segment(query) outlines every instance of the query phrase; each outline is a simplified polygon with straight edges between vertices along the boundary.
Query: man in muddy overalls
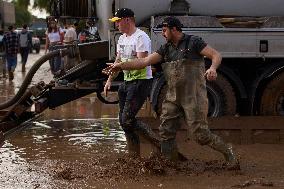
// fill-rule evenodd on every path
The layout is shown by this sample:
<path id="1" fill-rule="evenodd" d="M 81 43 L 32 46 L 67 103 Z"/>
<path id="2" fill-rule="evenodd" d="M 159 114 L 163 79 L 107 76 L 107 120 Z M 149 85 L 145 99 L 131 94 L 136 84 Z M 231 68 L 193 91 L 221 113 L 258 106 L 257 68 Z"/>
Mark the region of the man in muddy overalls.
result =
<path id="1" fill-rule="evenodd" d="M 140 69 L 146 66 L 158 63 L 162 61 L 162 66 L 164 74 L 168 87 L 166 97 L 162 105 L 161 124 L 159 129 L 161 138 L 161 151 L 162 155 L 170 159 L 176 159 L 178 152 L 176 142 L 176 133 L 180 126 L 179 122 L 181 118 L 184 119 L 194 137 L 195 141 L 201 145 L 207 145 L 223 154 L 230 167 L 238 166 L 238 162 L 233 153 L 231 146 L 227 144 L 218 136 L 210 132 L 207 121 L 208 103 L 205 78 L 210 81 L 216 79 L 217 75 L 216 70 L 220 64 L 222 59 L 219 53 L 204 42 L 201 37 L 182 34 L 182 23 L 175 17 L 166 17 L 161 25 L 163 35 L 167 41 L 166 45 L 161 45 L 160 49 L 145 58 L 135 60 L 135 61 L 124 63 L 118 63 L 105 70 L 110 74 L 120 69 L 125 70 Z M 205 71 L 204 56 L 211 59 L 212 63 L 211 67 Z"/>
<path id="2" fill-rule="evenodd" d="M 124 71 L 124 82 L 120 86 L 118 91 L 119 101 L 119 122 L 125 132 L 129 154 L 136 156 L 140 156 L 140 142 L 139 135 L 142 134 L 148 138 L 151 134 L 151 130 L 148 129 L 146 125 L 136 118 L 136 115 L 144 103 L 151 89 L 152 77 L 152 71 L 150 65 L 139 69 L 128 71 Z M 151 51 L 151 43 L 150 39 L 146 33 L 135 26 L 134 12 L 130 9 L 126 8 L 118 9 L 114 17 L 109 20 L 115 23 L 116 26 L 122 34 L 119 38 L 117 45 L 117 55 L 115 63 L 132 61 L 134 59 L 146 57 Z M 104 92 L 107 96 L 107 91 L 110 89 L 112 80 L 116 77 L 110 75 L 104 87 Z"/>

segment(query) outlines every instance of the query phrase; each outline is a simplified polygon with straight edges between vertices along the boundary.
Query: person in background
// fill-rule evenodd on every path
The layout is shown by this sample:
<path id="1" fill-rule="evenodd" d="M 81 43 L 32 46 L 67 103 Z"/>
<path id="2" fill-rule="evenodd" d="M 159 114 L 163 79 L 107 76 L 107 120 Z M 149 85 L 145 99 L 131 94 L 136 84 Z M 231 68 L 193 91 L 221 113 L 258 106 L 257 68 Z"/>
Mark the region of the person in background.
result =
<path id="1" fill-rule="evenodd" d="M 13 27 L 12 25 L 8 27 L 8 32 L 4 34 L 3 41 L 5 48 L 6 57 L 9 79 L 11 82 L 14 78 L 14 72 L 17 65 L 17 56 L 19 49 L 19 40 L 18 35 L 14 30 L 14 25 Z"/>
<path id="2" fill-rule="evenodd" d="M 64 37 L 64 32 L 57 26 L 57 22 L 54 20 L 49 20 L 48 24 L 48 28 L 46 32 L 46 36 L 45 53 L 46 54 L 48 50 L 51 51 L 58 50 L 63 43 Z M 59 56 L 54 58 L 49 61 L 50 65 L 51 72 L 55 77 L 60 76 L 63 65 L 62 58 Z"/>
<path id="3" fill-rule="evenodd" d="M 21 58 L 22 68 L 22 72 L 25 72 L 25 66 L 27 62 L 28 57 L 30 49 L 32 46 L 32 36 L 30 32 L 28 32 L 26 23 L 25 25 L 24 23 L 22 30 L 19 34 L 19 42 Z"/>
<path id="4" fill-rule="evenodd" d="M 92 40 L 93 41 L 97 41 L 101 40 L 98 30 L 97 26 L 96 28 L 96 23 L 95 19 L 89 19 L 88 21 L 87 19 L 86 26 L 87 30 L 88 28 L 87 32 L 88 30 L 90 37 Z"/>
<path id="5" fill-rule="evenodd" d="M 74 24 L 70 23 L 70 21 L 66 23 L 66 28 L 67 28 L 66 32 L 64 36 L 64 42 L 67 43 L 71 43 L 77 40 L 77 37 L 76 28 L 78 25 L 78 24 L 76 21 Z"/>
<path id="6" fill-rule="evenodd" d="M 78 25 L 78 23 L 77 22 L 71 23 L 71 21 L 67 20 L 66 25 L 67 30 L 66 31 L 64 38 L 64 43 L 67 44 L 71 44 L 75 42 L 77 42 L 77 37 L 76 28 Z M 71 68 L 75 66 L 76 60 L 75 58 L 71 58 L 67 56 L 65 56 L 64 59 L 64 69 L 65 71 L 70 69 Z"/>
<path id="7" fill-rule="evenodd" d="M 4 32 L 1 28 L 0 30 L 0 72 L 2 72 L 2 77 L 5 78 L 6 78 L 6 65 L 5 50 L 4 44 L 3 42 Z"/>
<path id="8" fill-rule="evenodd" d="M 101 40 L 101 39 L 99 35 L 97 27 L 95 25 L 95 21 L 92 19 L 88 19 L 85 23 L 85 25 L 83 29 L 81 29 L 80 34 L 79 32 L 78 38 L 81 43 L 88 42 L 92 42 Z"/>

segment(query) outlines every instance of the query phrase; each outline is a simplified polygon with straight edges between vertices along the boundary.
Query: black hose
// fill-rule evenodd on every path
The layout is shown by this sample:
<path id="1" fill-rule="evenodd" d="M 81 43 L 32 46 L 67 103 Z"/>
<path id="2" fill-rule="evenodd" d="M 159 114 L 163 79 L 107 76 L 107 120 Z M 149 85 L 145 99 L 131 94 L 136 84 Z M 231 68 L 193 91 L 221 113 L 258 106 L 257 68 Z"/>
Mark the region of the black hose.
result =
<path id="1" fill-rule="evenodd" d="M 48 60 L 57 56 L 63 56 L 67 54 L 68 50 L 66 49 L 59 49 L 61 50 L 57 50 L 50 52 L 42 57 L 36 61 L 29 71 L 24 80 L 19 90 L 13 98 L 5 102 L 0 104 L 0 110 L 7 108 L 13 105 L 18 102 L 18 101 L 22 96 L 25 92 L 31 82 L 32 79 L 35 74 L 42 64 L 43 64 Z"/>

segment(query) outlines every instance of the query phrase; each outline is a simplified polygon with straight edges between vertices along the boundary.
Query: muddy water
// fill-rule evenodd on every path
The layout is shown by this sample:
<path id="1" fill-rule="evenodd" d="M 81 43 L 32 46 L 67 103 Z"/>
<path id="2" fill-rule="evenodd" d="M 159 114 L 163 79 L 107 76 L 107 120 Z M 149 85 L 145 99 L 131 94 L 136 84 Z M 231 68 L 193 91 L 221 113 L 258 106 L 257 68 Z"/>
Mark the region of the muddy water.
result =
<path id="1" fill-rule="evenodd" d="M 31 122 L 29 128 L 15 135 L 4 144 L 3 148 L 0 149 L 0 188 L 33 188 L 40 184 L 42 186 L 52 185 L 56 173 L 48 172 L 48 168 L 44 171 L 39 171 L 39 164 L 47 164 L 44 166 L 50 166 L 55 165 L 58 159 L 61 162 L 75 162 L 79 160 L 82 162 L 88 162 L 97 155 L 94 155 L 102 152 L 113 153 L 125 152 L 125 138 L 123 132 L 119 127 L 116 120 L 96 120 L 78 119 L 76 120 L 63 120 L 37 121 Z"/>

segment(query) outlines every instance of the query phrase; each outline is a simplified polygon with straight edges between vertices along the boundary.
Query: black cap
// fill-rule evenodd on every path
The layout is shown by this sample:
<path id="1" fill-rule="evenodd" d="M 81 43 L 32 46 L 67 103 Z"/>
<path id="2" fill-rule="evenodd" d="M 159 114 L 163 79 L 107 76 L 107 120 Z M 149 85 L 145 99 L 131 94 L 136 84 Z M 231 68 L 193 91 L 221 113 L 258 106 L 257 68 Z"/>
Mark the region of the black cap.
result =
<path id="1" fill-rule="evenodd" d="M 181 24 L 180 20 L 175 17 L 171 16 L 167 17 L 166 17 L 161 24 L 160 24 L 156 27 L 167 27 L 171 28 L 176 27 L 177 29 L 181 29 L 183 26 L 183 24 Z"/>
<path id="2" fill-rule="evenodd" d="M 118 9 L 115 13 L 114 17 L 108 20 L 112 21 L 110 22 L 115 22 L 123 18 L 134 17 L 134 13 L 131 9 L 125 8 L 121 8 L 123 9 Z"/>

